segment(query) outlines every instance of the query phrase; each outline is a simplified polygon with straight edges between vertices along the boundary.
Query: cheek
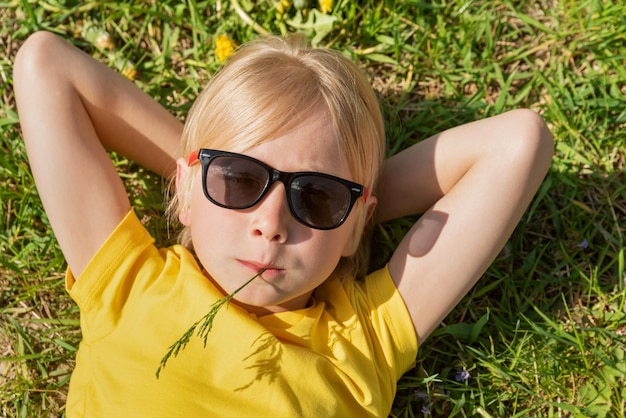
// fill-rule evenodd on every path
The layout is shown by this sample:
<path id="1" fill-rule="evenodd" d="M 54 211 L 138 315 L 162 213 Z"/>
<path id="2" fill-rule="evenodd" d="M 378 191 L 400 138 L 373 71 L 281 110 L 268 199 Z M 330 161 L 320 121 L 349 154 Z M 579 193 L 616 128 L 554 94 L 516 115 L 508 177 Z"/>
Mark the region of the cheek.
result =
<path id="1" fill-rule="evenodd" d="M 336 230 L 328 231 L 324 231 L 316 242 L 315 248 L 311 251 L 317 255 L 316 259 L 319 264 L 324 264 L 332 272 L 342 256 L 351 255 L 351 238 L 353 229 L 351 223 L 346 222 L 346 223 Z"/>
<path id="2" fill-rule="evenodd" d="M 214 247 L 215 241 L 220 239 L 217 237 L 226 236 L 229 224 L 227 216 L 224 216 L 224 210 L 208 201 L 204 195 L 201 187 L 194 187 L 190 196 L 188 213 L 189 225 L 191 228 L 193 242 L 195 251 L 199 252 L 204 248 L 209 248 Z"/>
<path id="3" fill-rule="evenodd" d="M 200 203 L 192 202 L 192 212 L 191 237 L 195 254 L 201 265 L 224 289 L 228 288 L 226 283 L 219 281 L 219 278 L 228 277 L 227 271 L 228 261 L 240 253 L 240 235 L 241 227 L 236 225 L 228 215 L 228 213 L 219 213 L 226 211 L 208 201 Z"/>

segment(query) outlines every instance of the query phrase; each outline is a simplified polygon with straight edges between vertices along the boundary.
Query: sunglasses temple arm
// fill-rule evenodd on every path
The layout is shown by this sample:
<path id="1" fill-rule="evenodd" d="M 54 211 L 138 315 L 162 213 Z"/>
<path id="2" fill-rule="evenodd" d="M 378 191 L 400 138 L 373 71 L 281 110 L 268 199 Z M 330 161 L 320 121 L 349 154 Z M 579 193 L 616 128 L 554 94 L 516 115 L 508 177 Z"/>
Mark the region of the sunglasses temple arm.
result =
<path id="1" fill-rule="evenodd" d="M 199 158 L 200 150 L 194 150 L 188 157 L 187 161 L 187 165 L 190 166 L 192 165 L 199 160 Z"/>

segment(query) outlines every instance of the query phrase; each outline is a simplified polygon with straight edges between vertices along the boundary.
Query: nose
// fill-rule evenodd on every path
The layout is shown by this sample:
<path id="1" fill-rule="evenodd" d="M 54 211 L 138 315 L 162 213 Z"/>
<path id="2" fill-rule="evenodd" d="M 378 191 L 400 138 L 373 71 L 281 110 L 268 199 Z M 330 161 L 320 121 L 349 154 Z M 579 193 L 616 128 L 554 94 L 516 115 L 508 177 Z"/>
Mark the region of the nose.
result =
<path id="1" fill-rule="evenodd" d="M 286 242 L 288 234 L 288 226 L 291 218 L 286 197 L 285 186 L 280 182 L 276 182 L 263 198 L 252 210 L 252 233 L 256 236 L 262 237 L 270 241 L 281 243 Z"/>

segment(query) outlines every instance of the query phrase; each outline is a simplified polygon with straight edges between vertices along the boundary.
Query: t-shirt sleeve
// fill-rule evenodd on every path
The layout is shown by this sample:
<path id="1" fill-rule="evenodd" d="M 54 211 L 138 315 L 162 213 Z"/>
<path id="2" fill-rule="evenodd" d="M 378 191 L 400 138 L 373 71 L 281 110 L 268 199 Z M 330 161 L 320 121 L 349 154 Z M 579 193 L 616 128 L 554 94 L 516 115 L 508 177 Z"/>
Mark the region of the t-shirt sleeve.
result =
<path id="1" fill-rule="evenodd" d="M 83 333 L 83 340 L 88 343 L 107 334 L 113 329 L 123 310 L 126 302 L 133 291 L 136 272 L 150 264 L 159 264 L 159 251 L 154 245 L 154 240 L 136 216 L 135 212 L 131 210 L 126 215 L 89 262 L 77 279 L 69 268 L 66 275 L 66 289 L 81 310 L 81 326 Z M 89 324 L 99 324 L 97 331 Z"/>
<path id="2" fill-rule="evenodd" d="M 368 275 L 359 285 L 363 287 L 365 302 L 368 307 L 371 325 L 386 359 L 388 367 L 394 369 L 396 381 L 407 371 L 414 366 L 418 348 L 418 344 L 412 320 L 403 299 L 391 277 L 388 267 L 385 267 Z"/>

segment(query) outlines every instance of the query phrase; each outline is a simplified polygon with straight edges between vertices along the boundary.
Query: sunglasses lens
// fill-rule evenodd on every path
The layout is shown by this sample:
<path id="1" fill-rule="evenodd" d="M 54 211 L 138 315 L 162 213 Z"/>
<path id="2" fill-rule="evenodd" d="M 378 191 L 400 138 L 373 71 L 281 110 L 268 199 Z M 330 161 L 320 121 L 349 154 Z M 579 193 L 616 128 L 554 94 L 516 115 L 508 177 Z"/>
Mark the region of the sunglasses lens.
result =
<path id="1" fill-rule="evenodd" d="M 320 228 L 333 228 L 345 217 L 350 206 L 351 195 L 350 191 L 345 185 L 334 180 L 320 176 L 306 175 L 302 175 L 292 180 L 289 190 L 291 203 L 293 212 L 300 220 L 309 225 Z"/>
<path id="2" fill-rule="evenodd" d="M 211 160 L 208 166 L 206 178 L 206 191 L 211 198 L 218 203 L 226 207 L 236 209 L 241 209 L 253 206 L 263 193 L 269 181 L 269 174 L 265 168 L 251 161 L 241 158 L 226 156 L 217 156 Z"/>

